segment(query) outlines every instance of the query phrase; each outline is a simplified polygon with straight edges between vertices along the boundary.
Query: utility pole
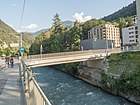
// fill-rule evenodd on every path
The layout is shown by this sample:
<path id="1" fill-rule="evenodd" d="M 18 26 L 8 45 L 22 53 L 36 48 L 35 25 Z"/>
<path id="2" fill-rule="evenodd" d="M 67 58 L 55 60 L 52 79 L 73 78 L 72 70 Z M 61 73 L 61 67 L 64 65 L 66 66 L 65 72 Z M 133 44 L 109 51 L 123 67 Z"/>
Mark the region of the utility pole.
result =
<path id="1" fill-rule="evenodd" d="M 139 49 L 140 51 L 140 0 L 136 0 L 136 5 L 137 13 L 138 25 L 138 39 Z"/>

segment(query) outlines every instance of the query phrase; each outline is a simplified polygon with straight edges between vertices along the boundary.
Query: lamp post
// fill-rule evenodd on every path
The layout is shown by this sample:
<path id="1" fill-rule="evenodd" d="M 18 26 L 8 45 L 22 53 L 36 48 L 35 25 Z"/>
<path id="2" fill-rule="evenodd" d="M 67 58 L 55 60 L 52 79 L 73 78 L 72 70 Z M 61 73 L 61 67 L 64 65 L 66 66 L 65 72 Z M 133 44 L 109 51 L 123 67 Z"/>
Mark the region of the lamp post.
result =
<path id="1" fill-rule="evenodd" d="M 40 49 L 40 53 L 42 59 L 42 50 L 43 48 L 41 44 Z"/>

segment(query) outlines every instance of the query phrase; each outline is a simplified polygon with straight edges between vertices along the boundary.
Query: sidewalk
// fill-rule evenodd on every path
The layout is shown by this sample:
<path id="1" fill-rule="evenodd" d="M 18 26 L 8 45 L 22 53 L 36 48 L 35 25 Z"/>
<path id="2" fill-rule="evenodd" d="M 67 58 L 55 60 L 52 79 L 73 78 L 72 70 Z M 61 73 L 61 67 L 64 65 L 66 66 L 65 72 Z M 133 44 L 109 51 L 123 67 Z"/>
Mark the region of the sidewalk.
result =
<path id="1" fill-rule="evenodd" d="M 0 105 L 21 105 L 21 94 L 20 96 L 21 91 L 21 87 L 19 79 L 19 69 L 18 60 L 15 60 L 15 63 L 14 68 L 1 69 L 0 70 Z M 1 60 L 0 63 L 1 66 L 2 62 L 4 62 L 4 60 Z"/>

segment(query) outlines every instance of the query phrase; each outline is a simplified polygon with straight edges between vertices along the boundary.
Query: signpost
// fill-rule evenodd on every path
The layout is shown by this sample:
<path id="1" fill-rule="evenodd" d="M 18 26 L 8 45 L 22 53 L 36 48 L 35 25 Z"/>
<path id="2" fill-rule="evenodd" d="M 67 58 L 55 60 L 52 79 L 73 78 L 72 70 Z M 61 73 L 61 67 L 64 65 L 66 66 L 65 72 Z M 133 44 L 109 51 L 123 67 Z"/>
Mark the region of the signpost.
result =
<path id="1" fill-rule="evenodd" d="M 23 56 L 24 48 L 25 47 L 21 46 L 20 49 L 21 56 Z"/>

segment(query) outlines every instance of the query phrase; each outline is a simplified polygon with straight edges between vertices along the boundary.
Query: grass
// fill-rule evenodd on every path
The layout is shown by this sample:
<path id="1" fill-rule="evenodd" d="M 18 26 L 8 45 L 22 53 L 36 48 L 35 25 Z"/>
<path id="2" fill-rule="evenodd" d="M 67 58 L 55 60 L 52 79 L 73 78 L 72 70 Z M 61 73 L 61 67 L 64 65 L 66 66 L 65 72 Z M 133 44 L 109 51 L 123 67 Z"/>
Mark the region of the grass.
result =
<path id="1" fill-rule="evenodd" d="M 123 52 L 125 53 L 113 54 L 107 58 L 109 62 L 109 68 L 108 73 L 119 74 L 121 74 L 125 71 L 133 72 L 137 70 L 138 68 L 139 70 L 138 65 L 140 65 L 140 52 Z"/>

